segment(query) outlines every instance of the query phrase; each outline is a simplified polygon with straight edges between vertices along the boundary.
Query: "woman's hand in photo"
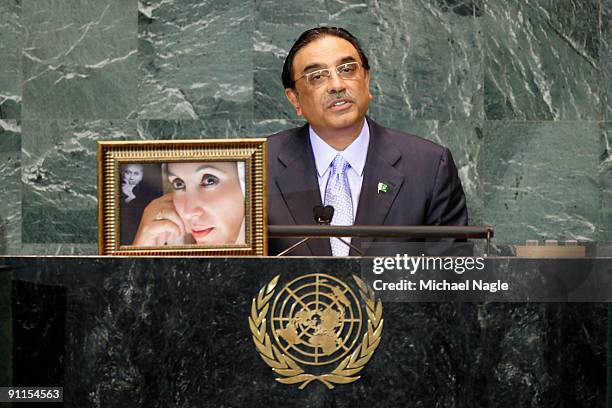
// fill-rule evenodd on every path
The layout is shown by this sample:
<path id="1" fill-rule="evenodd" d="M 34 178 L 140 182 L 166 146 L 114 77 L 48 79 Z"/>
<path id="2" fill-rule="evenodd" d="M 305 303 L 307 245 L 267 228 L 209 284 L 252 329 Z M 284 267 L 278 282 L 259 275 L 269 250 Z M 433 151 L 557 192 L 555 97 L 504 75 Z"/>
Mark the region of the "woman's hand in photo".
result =
<path id="1" fill-rule="evenodd" d="M 136 198 L 133 192 L 135 186 L 128 183 L 129 182 L 123 181 L 122 184 L 122 191 L 123 193 L 126 197 L 125 202 L 128 203 L 135 199 Z"/>
<path id="2" fill-rule="evenodd" d="M 135 246 L 161 246 L 165 245 L 171 240 L 182 239 L 185 234 L 185 228 L 181 218 L 176 211 L 173 202 L 173 193 L 169 193 L 152 201 L 144 210 L 133 244 Z"/>

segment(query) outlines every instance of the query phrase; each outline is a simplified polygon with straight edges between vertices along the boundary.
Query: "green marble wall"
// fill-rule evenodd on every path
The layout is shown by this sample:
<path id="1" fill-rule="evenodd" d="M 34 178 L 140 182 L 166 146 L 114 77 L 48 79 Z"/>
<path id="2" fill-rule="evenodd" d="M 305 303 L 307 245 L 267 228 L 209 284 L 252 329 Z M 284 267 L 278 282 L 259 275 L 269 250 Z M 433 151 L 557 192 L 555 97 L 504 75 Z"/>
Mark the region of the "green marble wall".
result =
<path id="1" fill-rule="evenodd" d="M 285 100 L 279 76 L 289 46 L 305 28 L 327 24 L 345 26 L 360 39 L 371 61 L 372 117 L 382 124 L 416 133 L 451 147 L 467 194 L 472 224 L 493 224 L 498 244 L 518 243 L 527 239 L 578 239 L 596 241 L 612 241 L 612 162 L 610 151 L 612 129 L 612 0 L 507 0 L 315 0 L 311 1 L 177 0 L 0 0 L 0 252 L 11 254 L 95 253 L 97 236 L 96 141 L 107 140 L 264 136 L 301 123 Z"/>

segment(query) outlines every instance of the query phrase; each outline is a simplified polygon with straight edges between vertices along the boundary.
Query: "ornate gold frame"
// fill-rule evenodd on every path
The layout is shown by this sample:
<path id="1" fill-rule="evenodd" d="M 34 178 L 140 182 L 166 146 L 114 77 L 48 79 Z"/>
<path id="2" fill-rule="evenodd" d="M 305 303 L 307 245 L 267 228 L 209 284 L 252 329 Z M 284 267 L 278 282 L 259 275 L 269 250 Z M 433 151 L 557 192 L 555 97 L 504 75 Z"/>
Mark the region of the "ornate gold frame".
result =
<path id="1" fill-rule="evenodd" d="M 182 256 L 186 255 L 217 256 L 262 256 L 267 254 L 266 170 L 265 163 L 266 151 L 265 138 L 252 139 L 226 139 L 154 141 L 98 141 L 98 246 L 100 255 L 133 256 Z M 245 161 L 246 235 L 246 245 L 227 245 L 207 247 L 195 244 L 158 247 L 140 247 L 128 245 L 120 245 L 120 180 L 119 167 L 121 163 L 137 162 L 142 163 L 159 163 L 177 161 L 241 161 Z"/>

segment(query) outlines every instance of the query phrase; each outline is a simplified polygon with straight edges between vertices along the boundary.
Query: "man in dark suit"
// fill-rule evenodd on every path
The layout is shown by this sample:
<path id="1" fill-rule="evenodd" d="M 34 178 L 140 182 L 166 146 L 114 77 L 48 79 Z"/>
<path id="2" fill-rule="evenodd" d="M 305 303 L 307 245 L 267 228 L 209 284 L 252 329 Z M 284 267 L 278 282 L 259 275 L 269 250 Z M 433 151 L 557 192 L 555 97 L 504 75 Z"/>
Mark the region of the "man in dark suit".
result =
<path id="1" fill-rule="evenodd" d="M 298 114 L 309 122 L 304 127 L 283 131 L 268 138 L 268 220 L 271 225 L 302 225 L 315 224 L 313 208 L 318 205 L 334 205 L 335 211 L 332 225 L 467 225 L 467 213 L 464 194 L 451 153 L 445 148 L 416 136 L 380 126 L 365 115 L 372 97 L 369 91 L 370 65 L 357 40 L 343 28 L 321 27 L 305 31 L 294 44 L 285 61 L 282 77 L 286 95 Z M 290 255 L 349 255 L 348 247 L 334 239 L 313 239 L 293 250 Z M 288 247 L 297 240 L 269 239 L 269 253 L 273 255 Z M 352 245 L 361 246 L 372 239 L 352 239 Z"/>

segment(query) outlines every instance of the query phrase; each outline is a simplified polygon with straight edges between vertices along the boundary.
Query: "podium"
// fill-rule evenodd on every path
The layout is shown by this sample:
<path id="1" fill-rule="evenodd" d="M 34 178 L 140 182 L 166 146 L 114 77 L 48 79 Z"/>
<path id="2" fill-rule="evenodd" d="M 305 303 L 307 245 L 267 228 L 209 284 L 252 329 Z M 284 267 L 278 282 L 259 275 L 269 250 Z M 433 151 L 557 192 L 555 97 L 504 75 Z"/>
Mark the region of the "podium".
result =
<path id="1" fill-rule="evenodd" d="M 11 356 L 11 374 L 13 386 L 63 386 L 65 407 L 436 407 L 513 407 L 540 406 L 605 407 L 608 306 L 603 303 L 384 303 L 384 333 L 377 351 L 354 383 L 336 386 L 332 391 L 316 380 L 303 390 L 274 381 L 276 376 L 256 352 L 248 322 L 252 301 L 261 287 L 278 274 L 287 279 L 310 273 L 324 273 L 346 280 L 362 272 L 359 258 L 130 258 L 108 257 L 1 257 L 0 275 L 6 284 L 2 296 L 11 296 Z"/>

